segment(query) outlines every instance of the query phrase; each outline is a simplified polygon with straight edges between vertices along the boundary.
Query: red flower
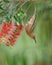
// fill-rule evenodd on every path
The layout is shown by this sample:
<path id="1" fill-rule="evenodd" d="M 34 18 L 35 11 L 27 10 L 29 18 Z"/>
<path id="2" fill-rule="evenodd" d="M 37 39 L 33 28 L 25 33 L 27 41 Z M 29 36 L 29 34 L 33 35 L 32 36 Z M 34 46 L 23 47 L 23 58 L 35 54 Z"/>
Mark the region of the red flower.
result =
<path id="1" fill-rule="evenodd" d="M 17 39 L 13 39 L 12 43 L 11 41 L 11 46 L 13 46 L 15 44 L 16 40 Z"/>
<path id="2" fill-rule="evenodd" d="M 2 26 L 2 27 L 1 31 L 3 35 L 6 35 L 10 29 L 11 25 L 11 23 L 4 23 Z"/>
<path id="3" fill-rule="evenodd" d="M 3 39 L 1 41 L 5 43 L 6 43 L 7 46 L 11 45 L 12 46 L 15 44 L 16 40 L 20 35 L 24 27 L 23 25 L 19 25 L 16 23 L 4 23 L 2 26 L 2 28 L 0 32 L 0 39 Z"/>
<path id="4" fill-rule="evenodd" d="M 2 34 L 0 30 L 0 39 L 2 36 Z"/>
<path id="5" fill-rule="evenodd" d="M 20 30 L 23 30 L 24 26 L 22 25 L 20 25 Z"/>

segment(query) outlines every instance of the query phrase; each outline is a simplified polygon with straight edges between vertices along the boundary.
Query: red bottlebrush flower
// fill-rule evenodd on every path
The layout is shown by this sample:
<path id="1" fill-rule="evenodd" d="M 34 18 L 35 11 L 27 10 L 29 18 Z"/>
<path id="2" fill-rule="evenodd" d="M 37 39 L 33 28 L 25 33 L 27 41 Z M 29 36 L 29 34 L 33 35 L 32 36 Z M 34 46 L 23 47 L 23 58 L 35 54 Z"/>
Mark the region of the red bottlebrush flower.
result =
<path id="1" fill-rule="evenodd" d="M 2 36 L 2 34 L 0 30 L 0 39 Z"/>
<path id="2" fill-rule="evenodd" d="M 1 32 L 4 34 L 2 35 L 6 35 L 10 29 L 11 25 L 11 23 L 4 23 L 2 26 Z"/>
<path id="3" fill-rule="evenodd" d="M 24 26 L 22 25 L 20 25 L 20 30 L 23 30 Z"/>
<path id="4" fill-rule="evenodd" d="M 16 36 L 19 36 L 21 33 L 24 27 L 23 25 L 20 25 L 19 30 L 16 34 Z"/>
<path id="5" fill-rule="evenodd" d="M 17 32 L 19 33 L 16 33 L 16 36 L 19 36 L 21 32 Z"/>
<path id="6" fill-rule="evenodd" d="M 16 23 L 4 23 L 2 26 L 0 34 L 0 37 L 1 41 L 5 43 L 7 47 L 8 46 L 10 45 L 13 46 L 15 44 L 16 40 L 20 35 L 23 29 L 23 25 L 19 25 Z"/>
<path id="7" fill-rule="evenodd" d="M 12 46 L 15 44 L 16 40 L 15 38 L 11 43 L 11 47 Z"/>

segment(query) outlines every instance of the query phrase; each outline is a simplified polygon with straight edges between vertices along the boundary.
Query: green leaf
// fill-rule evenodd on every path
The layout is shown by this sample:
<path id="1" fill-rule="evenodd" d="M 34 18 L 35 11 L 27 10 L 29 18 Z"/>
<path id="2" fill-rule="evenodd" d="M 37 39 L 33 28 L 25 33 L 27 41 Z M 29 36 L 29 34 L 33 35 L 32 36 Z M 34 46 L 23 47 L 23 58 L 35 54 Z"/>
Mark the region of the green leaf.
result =
<path id="1" fill-rule="evenodd" d="M 0 10 L 4 10 L 3 7 L 0 6 Z"/>
<path id="2" fill-rule="evenodd" d="M 9 2 L 9 0 L 2 0 L 5 2 Z"/>

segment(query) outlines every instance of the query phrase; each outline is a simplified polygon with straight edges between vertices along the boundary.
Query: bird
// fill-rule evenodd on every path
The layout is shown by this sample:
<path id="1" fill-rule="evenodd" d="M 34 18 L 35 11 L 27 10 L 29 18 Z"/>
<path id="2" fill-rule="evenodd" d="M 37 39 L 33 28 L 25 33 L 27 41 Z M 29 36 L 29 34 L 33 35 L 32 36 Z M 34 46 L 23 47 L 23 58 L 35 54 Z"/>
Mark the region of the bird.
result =
<path id="1" fill-rule="evenodd" d="M 36 21 L 36 7 L 34 13 L 30 19 L 26 24 L 25 26 L 25 30 L 28 36 L 32 38 L 34 40 L 35 40 L 36 43 L 35 35 L 34 32 L 33 32 L 35 27 Z"/>

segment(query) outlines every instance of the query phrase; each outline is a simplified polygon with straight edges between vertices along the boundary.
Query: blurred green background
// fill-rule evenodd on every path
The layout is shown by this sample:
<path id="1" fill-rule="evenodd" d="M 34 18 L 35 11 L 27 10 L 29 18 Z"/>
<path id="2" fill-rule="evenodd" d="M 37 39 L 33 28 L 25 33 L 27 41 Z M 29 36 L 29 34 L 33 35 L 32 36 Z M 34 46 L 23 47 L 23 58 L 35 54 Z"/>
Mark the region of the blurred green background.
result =
<path id="1" fill-rule="evenodd" d="M 25 30 L 23 30 L 21 36 L 17 39 L 16 44 L 14 46 L 10 46 L 9 47 L 3 44 L 2 43 L 0 44 L 0 65 L 52 65 L 52 1 L 42 1 L 42 2 L 30 2 L 29 0 L 28 2 L 25 3 L 24 5 L 22 6 L 22 2 L 21 5 L 22 7 L 21 7 L 25 14 L 25 16 L 24 16 L 25 18 L 22 17 L 22 18 L 20 18 L 20 21 L 22 21 L 22 22 L 19 22 L 19 20 L 16 20 L 16 22 L 22 23 L 22 22 L 24 23 L 24 26 L 26 22 L 28 22 L 28 21 L 32 15 L 33 15 L 34 9 L 36 7 L 37 8 L 37 18 L 36 18 L 36 25 L 34 30 L 34 33 L 36 38 L 36 44 L 35 41 L 32 39 L 26 33 Z M 20 8 L 20 6 L 17 7 L 17 10 L 16 9 L 15 10 L 13 9 L 13 11 L 12 11 L 12 7 L 14 7 L 16 5 L 16 2 L 15 3 L 14 2 L 10 2 L 10 4 L 8 4 L 8 2 L 5 2 L 7 4 L 4 6 L 4 4 L 3 5 L 2 7 L 4 7 L 4 9 L 3 8 L 1 8 L 1 6 L 0 6 L 0 22 L 2 22 L 0 25 L 3 23 L 3 21 L 6 21 L 6 19 L 7 19 L 7 21 L 9 20 L 9 21 L 11 21 L 10 15 L 12 17 L 13 15 L 11 15 L 13 13 L 15 12 L 18 11 L 18 8 Z M 9 8 L 7 7 L 8 5 L 10 5 L 10 10 L 6 9 Z M 12 19 L 12 22 L 14 22 L 14 18 Z M 4 10 L 6 10 L 5 12 Z M 4 3 L 4 2 L 1 2 Z M 24 14 L 22 15 L 23 16 Z M 5 6 L 7 6 L 5 7 Z M 20 9 L 19 10 L 20 11 Z M 9 17 L 7 18 L 7 17 Z M 5 1 L 5 0 L 4 0 Z M 23 2 L 24 3 L 24 2 Z M 14 3 L 14 4 L 13 4 Z M 7 5 L 8 4 L 8 5 Z M 2 9 L 3 9 L 3 10 Z M 7 10 L 8 10 L 8 11 Z M 19 13 L 19 12 L 18 12 Z M 20 15 L 21 16 L 21 15 Z"/>

